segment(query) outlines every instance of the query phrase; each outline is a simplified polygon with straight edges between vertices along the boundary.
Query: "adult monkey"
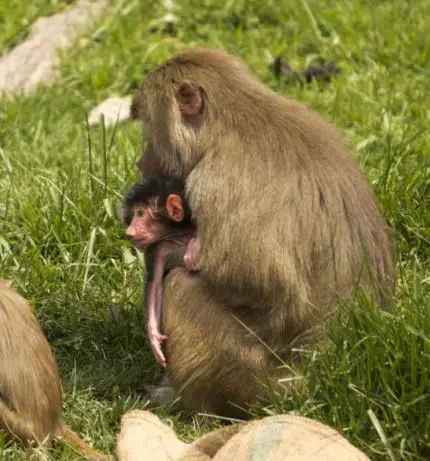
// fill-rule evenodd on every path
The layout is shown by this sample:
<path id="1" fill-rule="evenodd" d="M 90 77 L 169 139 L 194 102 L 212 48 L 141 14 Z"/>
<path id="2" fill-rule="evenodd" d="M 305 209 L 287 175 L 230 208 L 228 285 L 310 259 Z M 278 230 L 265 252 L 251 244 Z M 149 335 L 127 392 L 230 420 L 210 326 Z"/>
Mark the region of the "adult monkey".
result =
<path id="1" fill-rule="evenodd" d="M 273 358 L 262 344 L 236 320 L 241 320 L 280 356 L 289 361 L 292 347 L 315 338 L 324 318 L 332 311 L 338 296 L 348 299 L 353 297 L 358 279 L 370 295 L 383 302 L 394 290 L 395 268 L 388 226 L 367 183 L 337 130 L 330 124 L 304 105 L 275 94 L 252 76 L 244 63 L 219 50 L 197 48 L 186 51 L 167 61 L 147 76 L 132 104 L 131 116 L 142 120 L 148 144 L 137 166 L 147 175 L 162 173 L 179 175 L 186 179 L 188 201 L 197 225 L 198 252 L 195 259 L 201 263 L 201 273 L 192 275 L 181 269 L 174 270 L 165 281 L 164 332 L 167 336 L 166 348 L 169 376 L 175 388 L 186 386 L 182 393 L 186 408 L 226 414 L 234 414 L 234 407 L 226 405 L 227 400 L 244 406 L 259 393 L 251 378 L 274 368 Z"/>
<path id="2" fill-rule="evenodd" d="M 112 458 L 99 452 L 88 445 L 66 425 L 62 416 L 62 390 L 56 362 L 52 351 L 29 302 L 12 289 L 8 280 L 0 278 L 0 430 L 9 438 L 14 438 L 24 446 L 31 447 L 34 442 L 50 442 L 54 436 L 61 437 L 67 442 L 72 443 L 83 456 L 94 461 L 111 461 Z"/>

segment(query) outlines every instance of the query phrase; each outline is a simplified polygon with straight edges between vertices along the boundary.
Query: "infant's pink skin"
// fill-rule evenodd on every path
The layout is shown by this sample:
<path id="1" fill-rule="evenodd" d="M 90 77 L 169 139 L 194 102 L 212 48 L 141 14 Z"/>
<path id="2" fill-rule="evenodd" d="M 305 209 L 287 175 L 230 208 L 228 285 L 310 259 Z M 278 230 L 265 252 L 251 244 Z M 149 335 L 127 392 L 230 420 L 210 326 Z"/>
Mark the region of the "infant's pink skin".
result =
<path id="1" fill-rule="evenodd" d="M 186 252 L 184 256 L 184 262 L 185 266 L 189 271 L 193 272 L 197 272 L 201 270 L 201 255 L 199 246 L 196 238 L 192 237 L 189 242 L 187 248 Z"/>
<path id="2" fill-rule="evenodd" d="M 162 334 L 158 329 L 157 325 L 152 322 L 148 322 L 148 337 L 151 349 L 154 355 L 156 362 L 164 368 L 168 365 L 165 357 L 162 351 L 161 346 L 162 342 L 168 337 Z"/>

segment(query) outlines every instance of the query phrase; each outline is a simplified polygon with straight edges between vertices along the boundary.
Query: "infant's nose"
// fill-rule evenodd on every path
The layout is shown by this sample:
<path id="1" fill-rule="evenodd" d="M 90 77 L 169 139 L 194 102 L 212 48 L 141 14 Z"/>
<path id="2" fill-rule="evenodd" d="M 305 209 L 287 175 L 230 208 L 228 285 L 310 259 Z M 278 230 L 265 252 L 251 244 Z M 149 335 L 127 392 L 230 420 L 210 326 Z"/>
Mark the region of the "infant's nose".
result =
<path id="1" fill-rule="evenodd" d="M 135 237 L 136 233 L 136 230 L 131 226 L 129 226 L 126 231 L 126 234 L 127 238 L 131 238 Z"/>

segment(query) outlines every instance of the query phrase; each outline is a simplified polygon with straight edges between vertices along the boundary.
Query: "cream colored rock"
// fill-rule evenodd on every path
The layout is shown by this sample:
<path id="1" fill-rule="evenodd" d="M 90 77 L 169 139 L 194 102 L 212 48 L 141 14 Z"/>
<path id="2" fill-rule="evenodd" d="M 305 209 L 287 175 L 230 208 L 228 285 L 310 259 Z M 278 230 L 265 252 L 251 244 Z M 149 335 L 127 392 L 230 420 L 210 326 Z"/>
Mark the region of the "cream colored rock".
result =
<path id="1" fill-rule="evenodd" d="M 279 415 L 252 422 L 245 426 L 223 446 L 212 459 L 216 461 L 249 461 L 253 460 L 270 461 L 370 461 L 366 455 L 351 444 L 335 430 L 323 424 L 308 418 L 292 415 Z"/>
<path id="2" fill-rule="evenodd" d="M 56 65 L 57 61 L 57 49 L 70 45 L 80 32 L 84 31 L 90 25 L 93 18 L 101 13 L 108 4 L 107 0 L 90 1 L 86 0 L 78 0 L 74 6 L 66 11 L 49 17 L 40 17 L 30 28 L 30 34 L 26 40 L 0 59 L 0 92 L 11 92 L 22 90 L 26 93 L 30 93 L 41 82 L 48 84 L 53 83 L 57 77 Z"/>
<path id="3" fill-rule="evenodd" d="M 123 416 L 121 431 L 117 446 L 118 461 L 282 461 L 370 461 L 366 455 L 352 445 L 336 431 L 325 425 L 305 417 L 290 415 L 277 415 L 250 422 L 225 427 L 212 432 L 189 445 L 179 441 L 171 428 L 161 422 L 157 416 L 145 411 L 134 411 Z"/>
<path id="4" fill-rule="evenodd" d="M 147 411 L 135 410 L 125 414 L 122 418 L 121 423 L 121 428 L 117 443 L 116 455 L 119 461 L 158 461 L 156 460 L 171 461 L 178 460 L 181 455 L 188 445 L 180 441 L 176 436 L 172 428 L 165 424 L 155 415 Z"/>
<path id="5" fill-rule="evenodd" d="M 132 99 L 131 97 L 120 97 L 112 96 L 91 110 L 91 111 L 88 117 L 88 122 L 90 126 L 96 125 L 100 123 L 100 115 L 104 114 L 104 122 L 105 126 L 110 126 L 128 119 L 130 115 L 130 107 Z"/>

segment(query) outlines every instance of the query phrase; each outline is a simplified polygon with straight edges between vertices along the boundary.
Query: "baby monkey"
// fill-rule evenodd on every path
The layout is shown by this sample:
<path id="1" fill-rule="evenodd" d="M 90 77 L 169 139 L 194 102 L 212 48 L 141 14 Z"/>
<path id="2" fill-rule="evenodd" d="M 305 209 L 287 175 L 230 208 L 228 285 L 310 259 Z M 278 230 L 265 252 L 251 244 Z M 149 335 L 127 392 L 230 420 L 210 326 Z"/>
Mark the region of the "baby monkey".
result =
<path id="1" fill-rule="evenodd" d="M 139 247 L 145 248 L 145 263 L 146 271 L 145 294 L 145 304 L 147 311 L 147 330 L 149 342 L 157 363 L 164 367 L 167 363 L 160 344 L 167 338 L 161 332 L 163 293 L 163 279 L 167 272 L 176 267 L 184 266 L 190 270 L 199 270 L 198 252 L 196 248 L 196 228 L 193 222 L 190 209 L 185 199 L 184 182 L 178 178 L 169 176 L 157 175 L 135 184 L 126 195 L 123 202 L 122 213 L 123 224 L 126 228 L 126 236 L 130 239 Z"/>

